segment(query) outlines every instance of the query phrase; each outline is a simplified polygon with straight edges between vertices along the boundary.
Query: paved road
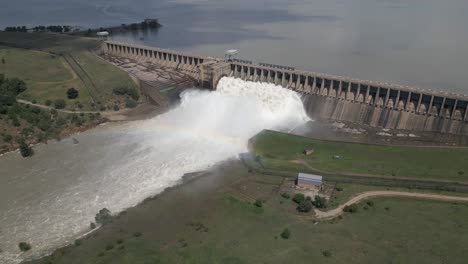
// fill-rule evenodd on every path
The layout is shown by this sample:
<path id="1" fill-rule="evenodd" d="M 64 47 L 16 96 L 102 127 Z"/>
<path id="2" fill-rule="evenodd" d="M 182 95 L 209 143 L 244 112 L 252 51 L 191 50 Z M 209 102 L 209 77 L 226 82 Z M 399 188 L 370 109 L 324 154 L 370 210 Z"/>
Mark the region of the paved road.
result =
<path id="1" fill-rule="evenodd" d="M 437 200 L 451 202 L 468 202 L 468 197 L 452 196 L 435 194 L 423 193 L 404 192 L 396 191 L 370 191 L 368 192 L 361 193 L 353 197 L 345 203 L 337 207 L 338 208 L 327 211 L 321 211 L 317 209 L 314 209 L 317 218 L 321 220 L 331 219 L 340 215 L 343 213 L 343 208 L 346 206 L 357 203 L 361 201 L 370 197 L 383 196 L 392 196 L 403 197 L 416 198 Z"/>

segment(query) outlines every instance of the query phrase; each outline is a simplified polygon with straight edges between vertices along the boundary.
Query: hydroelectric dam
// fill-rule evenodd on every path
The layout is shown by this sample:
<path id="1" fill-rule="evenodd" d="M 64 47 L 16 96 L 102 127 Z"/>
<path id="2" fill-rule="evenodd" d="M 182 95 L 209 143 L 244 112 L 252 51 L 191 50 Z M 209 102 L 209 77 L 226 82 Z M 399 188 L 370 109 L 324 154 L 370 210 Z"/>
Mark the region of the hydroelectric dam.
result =
<path id="1" fill-rule="evenodd" d="M 459 135 L 468 135 L 468 96 L 392 84 L 360 80 L 350 78 L 297 70 L 292 67 L 283 66 L 240 60 L 233 60 L 227 61 L 221 58 L 195 55 L 184 52 L 113 41 L 105 41 L 100 51 L 101 55 L 127 59 L 161 66 L 164 69 L 179 73 L 179 83 L 190 80 L 196 85 L 203 88 L 216 89 L 218 81 L 223 77 L 230 77 L 239 78 L 246 81 L 271 83 L 300 93 L 307 113 L 312 119 L 342 121 L 362 125 L 392 129 L 398 129 L 419 132 L 426 132 L 445 133 Z M 142 88 L 149 90 L 144 84 Z"/>

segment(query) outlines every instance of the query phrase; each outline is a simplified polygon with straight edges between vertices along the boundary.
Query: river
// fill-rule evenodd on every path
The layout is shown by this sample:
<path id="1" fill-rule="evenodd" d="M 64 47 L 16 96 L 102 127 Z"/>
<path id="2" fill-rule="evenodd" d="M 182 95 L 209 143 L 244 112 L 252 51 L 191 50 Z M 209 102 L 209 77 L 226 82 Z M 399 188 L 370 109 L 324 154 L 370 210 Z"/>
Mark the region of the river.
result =
<path id="1" fill-rule="evenodd" d="M 226 49 L 238 49 L 243 59 L 293 66 L 297 68 L 364 79 L 402 84 L 460 93 L 468 93 L 465 77 L 468 66 L 468 15 L 468 1 L 458 0 L 315 0 L 311 1 L 295 0 L 290 1 L 270 0 L 250 1 L 246 0 L 230 1 L 206 0 L 163 0 L 159 1 L 97 0 L 63 1 L 55 0 L 21 0 L 3 2 L 0 11 L 0 27 L 10 25 L 65 24 L 95 27 L 140 21 L 146 17 L 157 17 L 164 26 L 160 30 L 114 36 L 115 39 L 137 42 L 160 47 L 185 50 L 204 55 L 221 56 Z"/>
<path id="2" fill-rule="evenodd" d="M 3 251 L 0 255 L 0 263 L 16 263 L 22 259 L 46 253 L 59 246 L 72 242 L 78 235 L 88 231 L 90 222 L 94 221 L 94 216 L 100 209 L 105 207 L 116 213 L 121 211 L 180 182 L 183 174 L 208 169 L 217 163 L 230 158 L 235 158 L 239 153 L 246 152 L 248 139 L 265 128 L 279 129 L 287 131 L 308 121 L 299 96 L 295 92 L 269 84 L 247 83 L 243 81 L 224 77 L 215 92 L 196 90 L 187 90 L 182 95 L 181 104 L 165 114 L 146 120 L 106 125 L 75 136 L 79 143 L 75 144 L 72 138 L 35 147 L 35 156 L 23 160 L 18 153 L 9 153 L 0 158 L 0 247 Z M 32 251 L 21 255 L 16 245 L 22 241 L 28 241 L 33 247 Z"/>
<path id="3" fill-rule="evenodd" d="M 56 0 L 20 0 L 3 2 L 0 11 L 0 27 L 12 25 L 66 24 L 87 27 L 107 26 L 139 21 L 146 17 L 157 17 L 164 26 L 160 30 L 116 35 L 115 39 L 215 56 L 223 56 L 224 49 L 239 49 L 241 58 L 277 64 L 290 65 L 297 68 L 364 79 L 391 82 L 466 94 L 465 77 L 468 66 L 468 16 L 468 2 L 460 0 L 370 0 L 260 1 L 168 0 L 157 1 L 99 0 L 62 1 Z M 86 231 L 96 212 L 104 206 L 117 212 L 178 183 L 184 173 L 207 169 L 217 163 L 246 150 L 247 138 L 264 128 L 287 129 L 303 123 L 307 119 L 298 96 L 289 90 L 264 84 L 251 84 L 224 78 L 216 92 L 187 91 L 183 96 L 181 105 L 166 114 L 147 120 L 116 124 L 108 124 L 76 136 L 78 144 L 69 139 L 35 147 L 36 155 L 28 159 L 21 158 L 18 153 L 10 153 L 0 158 L 0 263 L 16 263 L 26 257 L 42 254 L 73 240 L 79 234 Z M 16 245 L 21 241 L 31 242 L 33 251 L 21 255 Z"/>

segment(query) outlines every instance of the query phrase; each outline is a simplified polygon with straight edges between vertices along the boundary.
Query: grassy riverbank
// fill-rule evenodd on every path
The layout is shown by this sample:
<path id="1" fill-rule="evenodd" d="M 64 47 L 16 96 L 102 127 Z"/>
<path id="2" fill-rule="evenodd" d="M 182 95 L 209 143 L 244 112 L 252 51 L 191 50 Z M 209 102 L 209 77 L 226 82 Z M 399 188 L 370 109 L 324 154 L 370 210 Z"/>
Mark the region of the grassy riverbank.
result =
<path id="1" fill-rule="evenodd" d="M 45 141 L 52 138 L 59 138 L 78 131 L 82 131 L 92 127 L 104 121 L 96 112 L 112 112 L 125 108 L 136 108 L 139 97 L 138 87 L 126 72 L 98 57 L 93 52 L 101 43 L 96 39 L 71 36 L 63 34 L 43 33 L 0 32 L 0 75 L 9 80 L 20 80 L 24 82 L 25 89 L 15 95 L 14 102 L 19 98 L 18 103 L 6 102 L 0 102 L 0 153 L 17 149 L 19 141 L 31 144 Z M 70 97 L 67 92 L 71 88 L 77 91 L 77 97 Z"/>
<path id="2" fill-rule="evenodd" d="M 301 215 L 297 213 L 293 202 L 280 196 L 279 190 L 285 178 L 250 173 L 238 162 L 230 162 L 202 177 L 165 192 L 161 195 L 121 214 L 111 223 L 73 245 L 59 250 L 49 257 L 30 263 L 136 263 L 310 263 L 378 263 L 384 260 L 389 263 L 401 262 L 408 263 L 464 263 L 466 252 L 459 246 L 468 242 L 468 230 L 463 221 L 468 215 L 467 204 L 396 198 L 374 198 L 372 207 L 364 209 L 364 204 L 359 205 L 358 213 L 346 214 L 340 219 L 314 224 L 313 215 Z M 284 239 L 279 235 L 287 227 L 291 232 L 289 239 Z M 356 184 L 352 187 L 345 185 L 345 189 L 351 188 L 350 195 L 361 190 Z M 257 198 L 264 200 L 262 208 L 252 205 Z"/>
<path id="3" fill-rule="evenodd" d="M 127 97 L 113 93 L 113 88 L 125 87 L 131 90 L 137 90 L 137 86 L 126 72 L 103 60 L 92 53 L 100 45 L 100 41 L 96 39 L 49 33 L 34 33 L 0 32 L 0 73 L 4 73 L 8 78 L 15 77 L 24 79 L 28 86 L 28 91 L 22 94 L 19 98 L 43 104 L 58 99 L 64 99 L 67 104 L 66 108 L 70 110 L 93 110 L 97 111 L 112 110 L 116 104 L 119 109 L 125 107 Z M 72 87 L 79 91 L 79 98 L 71 100 L 67 97 L 66 90 Z M 136 97 L 131 100 L 139 99 Z"/>
<path id="4" fill-rule="evenodd" d="M 263 131 L 251 140 L 252 150 L 259 156 L 259 160 L 266 169 L 275 169 L 291 171 L 300 171 L 312 168 L 329 172 L 362 174 L 381 176 L 411 177 L 418 178 L 463 181 L 468 181 L 468 164 L 466 160 L 468 153 L 468 148 L 433 147 L 397 146 L 388 146 L 337 142 L 320 140 L 271 131 Z M 307 156 L 302 153 L 306 149 L 314 149 L 313 153 Z"/>

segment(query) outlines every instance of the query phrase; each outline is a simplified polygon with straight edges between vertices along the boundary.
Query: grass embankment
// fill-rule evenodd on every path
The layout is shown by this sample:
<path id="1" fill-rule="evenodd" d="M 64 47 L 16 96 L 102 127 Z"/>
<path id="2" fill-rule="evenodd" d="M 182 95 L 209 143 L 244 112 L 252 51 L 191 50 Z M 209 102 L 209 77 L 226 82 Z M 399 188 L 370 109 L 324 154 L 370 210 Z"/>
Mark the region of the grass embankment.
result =
<path id="1" fill-rule="evenodd" d="M 22 33 L 0 32 L 0 60 L 3 59 L 4 63 L 0 63 L 0 73 L 4 73 L 8 78 L 15 77 L 25 80 L 28 86 L 28 91 L 20 95 L 19 98 L 44 104 L 49 100 L 64 99 L 67 103 L 67 110 L 95 110 L 99 111 L 116 109 L 125 107 L 128 96 L 117 95 L 112 92 L 114 88 L 126 87 L 137 91 L 137 87 L 127 73 L 94 55 L 91 51 L 97 48 L 100 42 L 94 39 L 47 33 Z M 66 90 L 72 87 L 79 91 L 79 98 L 72 100 L 67 99 Z"/>
<path id="2" fill-rule="evenodd" d="M 278 190 L 283 178 L 247 173 L 240 165 L 220 168 L 222 175 L 213 174 L 196 180 L 191 183 L 169 191 L 160 196 L 122 214 L 110 224 L 74 245 L 57 251 L 51 256 L 33 263 L 112 263 L 283 263 L 465 263 L 467 251 L 459 246 L 468 243 L 468 230 L 465 219 L 468 215 L 467 204 L 396 198 L 373 198 L 373 206 L 365 208 L 365 200 L 356 213 L 347 213 L 340 219 L 314 224 L 312 217 L 295 214 L 295 203 L 280 196 Z M 286 227 L 291 231 L 290 239 L 283 239 L 280 235 Z M 265 201 L 260 209 L 252 204 L 257 197 Z"/>
<path id="3" fill-rule="evenodd" d="M 312 168 L 328 172 L 362 174 L 367 175 L 406 177 L 443 180 L 468 181 L 468 162 L 466 162 L 468 155 L 468 148 L 433 147 L 396 146 L 372 145 L 319 140 L 272 131 L 263 131 L 252 139 L 253 151 L 260 156 L 260 161 L 266 169 L 294 171 L 306 170 Z M 306 156 L 302 153 L 306 148 L 313 149 L 314 153 Z"/>

